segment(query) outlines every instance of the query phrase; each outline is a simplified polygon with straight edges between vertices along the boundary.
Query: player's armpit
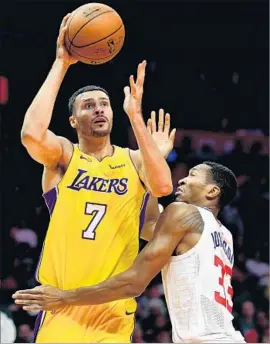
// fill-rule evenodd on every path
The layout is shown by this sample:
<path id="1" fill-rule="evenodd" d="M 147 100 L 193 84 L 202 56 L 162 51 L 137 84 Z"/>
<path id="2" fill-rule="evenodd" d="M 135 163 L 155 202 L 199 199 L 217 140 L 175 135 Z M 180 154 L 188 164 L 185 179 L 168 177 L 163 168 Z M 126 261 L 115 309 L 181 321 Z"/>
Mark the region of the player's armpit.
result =
<path id="1" fill-rule="evenodd" d="M 142 172 L 142 164 L 141 159 L 140 152 L 141 151 L 137 150 L 128 149 L 129 155 L 132 162 L 135 168 L 142 183 L 146 190 L 149 190 L 149 186 L 145 184 L 147 184 L 147 183 L 146 179 Z"/>
<path id="2" fill-rule="evenodd" d="M 65 157 L 71 156 L 72 152 L 72 146 L 71 142 L 66 139 L 62 137 L 57 136 L 52 132 L 47 129 L 43 137 L 38 139 L 33 135 L 31 135 L 23 131 L 21 133 L 21 141 L 27 150 L 30 156 L 36 161 L 40 163 L 49 168 L 53 168 L 59 165 Z"/>

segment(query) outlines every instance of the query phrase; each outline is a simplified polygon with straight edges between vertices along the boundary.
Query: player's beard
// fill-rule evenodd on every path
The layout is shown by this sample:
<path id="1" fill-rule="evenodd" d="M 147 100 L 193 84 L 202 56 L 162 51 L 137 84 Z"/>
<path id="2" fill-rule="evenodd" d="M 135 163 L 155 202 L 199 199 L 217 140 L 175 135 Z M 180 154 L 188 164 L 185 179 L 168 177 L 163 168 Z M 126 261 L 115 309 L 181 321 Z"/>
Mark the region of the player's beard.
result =
<path id="1" fill-rule="evenodd" d="M 82 124 L 79 125 L 80 130 L 79 131 L 84 135 L 82 136 L 94 137 L 98 138 L 105 137 L 109 135 L 110 135 L 112 128 L 112 123 L 107 123 L 109 124 L 107 128 L 94 128 L 90 126 L 92 125 L 86 125 L 84 122 L 82 126 Z M 78 128 L 77 131 L 78 133 Z"/>
<path id="2" fill-rule="evenodd" d="M 110 134 L 110 131 L 109 130 L 99 131 L 94 130 L 93 129 L 92 134 L 91 136 L 96 137 L 104 137 Z"/>
<path id="3" fill-rule="evenodd" d="M 96 137 L 105 137 L 109 135 L 110 135 L 112 127 L 112 126 L 109 122 L 109 125 L 107 129 L 98 129 L 94 128 L 94 130 L 92 127 L 91 132 L 91 136 Z"/>

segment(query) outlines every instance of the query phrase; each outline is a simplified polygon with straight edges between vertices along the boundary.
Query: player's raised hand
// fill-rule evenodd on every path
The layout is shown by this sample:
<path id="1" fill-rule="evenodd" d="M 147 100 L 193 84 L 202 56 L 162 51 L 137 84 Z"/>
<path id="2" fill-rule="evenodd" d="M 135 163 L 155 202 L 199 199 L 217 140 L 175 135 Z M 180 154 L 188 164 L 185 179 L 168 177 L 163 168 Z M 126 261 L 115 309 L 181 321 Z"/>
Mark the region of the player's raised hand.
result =
<path id="1" fill-rule="evenodd" d="M 36 311 L 45 310 L 50 311 L 54 311 L 60 308 L 62 308 L 67 305 L 64 301 L 64 292 L 58 288 L 46 285 L 42 285 L 32 289 L 22 290 L 16 292 L 12 297 L 15 301 L 16 304 L 22 306 L 23 309 L 28 311 L 31 310 Z"/>
<path id="2" fill-rule="evenodd" d="M 65 45 L 65 36 L 67 29 L 67 23 L 71 15 L 71 12 L 64 17 L 60 26 L 58 38 L 57 40 L 57 44 L 56 57 L 61 60 L 68 66 L 76 63 L 79 61 L 77 59 L 70 55 Z"/>
<path id="3" fill-rule="evenodd" d="M 166 113 L 164 117 L 164 110 L 160 108 L 159 113 L 158 126 L 157 128 L 156 121 L 156 112 L 154 111 L 151 112 L 151 118 L 148 119 L 147 124 L 147 128 L 153 139 L 156 143 L 160 150 L 162 154 L 165 158 L 169 155 L 173 148 L 175 138 L 176 130 L 177 129 L 173 129 L 170 133 L 170 114 Z"/>
<path id="4" fill-rule="evenodd" d="M 134 77 L 132 74 L 129 79 L 130 86 L 125 86 L 124 91 L 125 97 L 123 106 L 124 110 L 129 117 L 135 116 L 141 113 L 143 90 L 145 77 L 146 61 L 144 61 L 138 65 L 136 82 L 134 81 Z"/>

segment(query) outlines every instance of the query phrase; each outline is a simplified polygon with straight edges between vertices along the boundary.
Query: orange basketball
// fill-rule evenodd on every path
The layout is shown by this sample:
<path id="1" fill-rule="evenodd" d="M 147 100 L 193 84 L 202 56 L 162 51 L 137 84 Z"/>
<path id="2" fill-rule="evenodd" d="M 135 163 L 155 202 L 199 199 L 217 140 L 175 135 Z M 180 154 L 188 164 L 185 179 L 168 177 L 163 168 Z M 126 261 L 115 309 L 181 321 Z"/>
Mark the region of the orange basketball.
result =
<path id="1" fill-rule="evenodd" d="M 67 25 L 67 31 L 65 37 L 65 44 L 69 52 L 76 58 L 83 63 L 95 65 L 98 64 L 102 64 L 111 60 L 117 55 L 123 46 L 125 35 L 125 30 L 123 22 L 118 13 L 112 8 L 106 5 L 98 3 L 90 3 L 79 7 L 73 13 L 69 19 Z"/>

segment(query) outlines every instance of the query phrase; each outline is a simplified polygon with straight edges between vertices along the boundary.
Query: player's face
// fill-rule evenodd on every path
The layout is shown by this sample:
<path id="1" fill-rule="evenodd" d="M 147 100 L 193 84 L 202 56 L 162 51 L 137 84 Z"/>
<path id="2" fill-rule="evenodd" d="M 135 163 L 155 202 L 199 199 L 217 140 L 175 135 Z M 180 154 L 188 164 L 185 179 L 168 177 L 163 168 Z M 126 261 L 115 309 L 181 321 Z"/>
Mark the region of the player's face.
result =
<path id="1" fill-rule="evenodd" d="M 77 131 L 87 136 L 104 137 L 110 134 L 112 128 L 113 116 L 113 112 L 110 103 L 110 99 L 104 92 L 100 91 L 89 91 L 81 94 L 76 98 L 74 106 L 74 111 L 73 120 L 74 125 L 73 127 L 77 129 Z"/>
<path id="2" fill-rule="evenodd" d="M 178 185 L 179 185 L 175 194 L 176 198 L 176 201 L 183 202 L 191 204 L 203 205 L 206 200 L 209 193 L 213 185 L 209 183 L 209 179 L 210 167 L 204 164 L 200 164 L 190 169 L 188 176 L 183 179 L 179 180 Z"/>

